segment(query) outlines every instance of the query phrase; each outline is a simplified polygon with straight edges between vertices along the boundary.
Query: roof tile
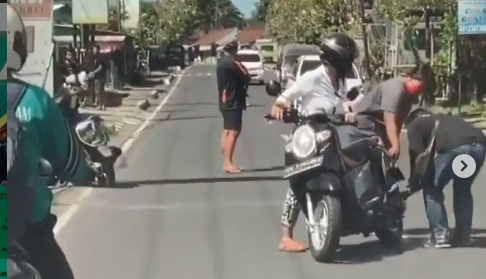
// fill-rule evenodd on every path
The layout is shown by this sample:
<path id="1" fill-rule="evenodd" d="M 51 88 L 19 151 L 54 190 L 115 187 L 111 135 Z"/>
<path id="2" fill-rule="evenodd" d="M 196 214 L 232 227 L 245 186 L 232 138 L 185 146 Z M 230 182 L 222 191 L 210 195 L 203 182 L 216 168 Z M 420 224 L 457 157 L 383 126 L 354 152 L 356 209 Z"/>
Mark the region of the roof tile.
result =
<path id="1" fill-rule="evenodd" d="M 264 34 L 264 28 L 262 27 L 247 27 L 241 32 L 237 35 L 237 39 L 240 44 L 249 44 L 254 42 L 257 40 L 262 38 Z"/>
<path id="2" fill-rule="evenodd" d="M 210 31 L 206 34 L 202 34 L 199 38 L 194 44 L 195 45 L 205 46 L 210 45 L 219 41 L 223 39 L 227 36 L 233 31 L 234 31 L 234 28 L 227 28 L 229 29 L 212 30 Z"/>

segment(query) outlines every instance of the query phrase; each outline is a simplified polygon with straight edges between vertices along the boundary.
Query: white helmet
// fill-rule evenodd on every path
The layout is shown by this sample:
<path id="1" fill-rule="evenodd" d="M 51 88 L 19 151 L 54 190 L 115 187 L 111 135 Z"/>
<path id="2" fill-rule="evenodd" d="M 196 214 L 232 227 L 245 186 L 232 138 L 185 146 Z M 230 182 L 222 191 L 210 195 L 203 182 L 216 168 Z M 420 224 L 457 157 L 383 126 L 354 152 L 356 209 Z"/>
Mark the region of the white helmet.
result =
<path id="1" fill-rule="evenodd" d="M 25 28 L 23 21 L 18 13 L 13 8 L 10 4 L 7 4 L 7 58 L 8 56 L 6 68 L 13 71 L 20 71 L 22 68 L 27 58 L 28 53 L 27 50 L 27 38 Z"/>

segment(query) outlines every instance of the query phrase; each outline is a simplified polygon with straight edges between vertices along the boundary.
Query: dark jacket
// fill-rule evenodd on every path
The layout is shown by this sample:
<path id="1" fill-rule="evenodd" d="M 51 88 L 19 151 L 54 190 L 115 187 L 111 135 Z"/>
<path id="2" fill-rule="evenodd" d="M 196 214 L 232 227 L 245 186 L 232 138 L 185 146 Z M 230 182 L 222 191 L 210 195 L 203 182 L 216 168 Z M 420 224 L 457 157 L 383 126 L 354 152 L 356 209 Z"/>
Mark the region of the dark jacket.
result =
<path id="1" fill-rule="evenodd" d="M 220 60 L 217 66 L 217 77 L 219 97 L 220 110 L 242 109 L 246 109 L 246 103 L 247 91 L 250 78 L 248 71 L 243 65 L 232 57 L 225 54 Z"/>

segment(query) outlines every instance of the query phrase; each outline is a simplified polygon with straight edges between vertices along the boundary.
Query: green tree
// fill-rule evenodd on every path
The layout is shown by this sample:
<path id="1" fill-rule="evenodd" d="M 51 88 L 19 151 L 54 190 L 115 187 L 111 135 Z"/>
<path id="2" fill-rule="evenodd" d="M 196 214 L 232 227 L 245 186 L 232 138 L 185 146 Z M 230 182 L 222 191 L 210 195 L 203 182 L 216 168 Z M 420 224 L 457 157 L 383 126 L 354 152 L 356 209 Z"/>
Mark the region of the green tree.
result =
<path id="1" fill-rule="evenodd" d="M 236 27 L 241 28 L 246 25 L 246 21 L 243 15 L 239 9 L 235 6 L 231 0 L 197 0 L 198 12 L 198 16 L 200 24 L 201 29 L 207 32 L 212 29 L 216 29 Z"/>
<path id="2" fill-rule="evenodd" d="M 251 19 L 258 22 L 264 23 L 266 19 L 267 13 L 268 10 L 270 5 L 273 0 L 259 0 L 261 1 L 255 3 L 255 7 L 251 15 Z"/>
<path id="3" fill-rule="evenodd" d="M 165 0 L 161 2 L 152 3 L 146 6 L 142 6 L 139 28 L 137 32 L 137 36 L 141 42 L 151 44 L 159 44 L 163 42 L 167 42 L 178 41 L 186 37 L 190 36 L 198 25 L 197 8 L 198 8 L 196 0 Z"/>
<path id="4" fill-rule="evenodd" d="M 269 5 L 266 18 L 266 26 L 267 32 L 281 40 L 295 42 L 305 42 L 312 43 L 317 41 L 327 34 L 334 32 L 346 32 L 350 30 L 354 30 L 357 23 L 355 13 L 356 10 L 355 1 L 351 0 L 301 0 L 297 1 L 291 0 L 273 0 Z"/>

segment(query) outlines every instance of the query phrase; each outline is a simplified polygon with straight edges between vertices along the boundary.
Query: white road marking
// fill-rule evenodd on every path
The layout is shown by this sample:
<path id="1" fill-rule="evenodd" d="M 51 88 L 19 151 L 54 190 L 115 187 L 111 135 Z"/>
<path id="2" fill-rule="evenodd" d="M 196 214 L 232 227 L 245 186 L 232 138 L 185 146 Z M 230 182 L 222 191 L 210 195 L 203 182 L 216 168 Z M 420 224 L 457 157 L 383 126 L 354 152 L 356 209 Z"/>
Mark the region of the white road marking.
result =
<path id="1" fill-rule="evenodd" d="M 218 202 L 213 204 L 209 204 L 205 202 L 193 202 L 185 203 L 163 204 L 146 205 L 140 204 L 141 205 L 120 204 L 107 204 L 101 201 L 97 202 L 87 201 L 83 203 L 83 207 L 87 207 L 91 208 L 108 210 L 127 211 L 150 211 L 165 210 L 163 211 L 172 210 L 191 210 L 195 209 L 199 210 L 206 207 L 211 206 L 222 208 L 253 208 L 257 206 L 270 206 L 268 205 L 277 206 L 282 206 L 282 200 L 234 200 L 232 201 L 226 201 Z M 73 204 L 79 204 L 77 202 Z"/>
<path id="2" fill-rule="evenodd" d="M 185 73 L 189 68 L 187 68 L 178 76 L 176 81 L 165 98 L 159 105 L 156 109 L 132 135 L 123 145 L 122 149 L 125 154 L 133 145 L 133 144 L 144 130 L 150 125 L 152 121 L 157 115 L 175 92 L 177 88 Z M 58 221 L 54 229 L 54 234 L 57 235 L 68 223 L 73 216 L 79 211 L 82 201 L 88 197 L 93 193 L 93 187 L 88 187 L 83 190 L 80 194 L 75 205 L 71 206 L 65 213 L 58 217 Z"/>
<path id="3" fill-rule="evenodd" d="M 194 74 L 186 75 L 186 77 L 204 77 L 211 76 L 214 74 L 210 73 L 197 73 L 199 74 Z"/>

